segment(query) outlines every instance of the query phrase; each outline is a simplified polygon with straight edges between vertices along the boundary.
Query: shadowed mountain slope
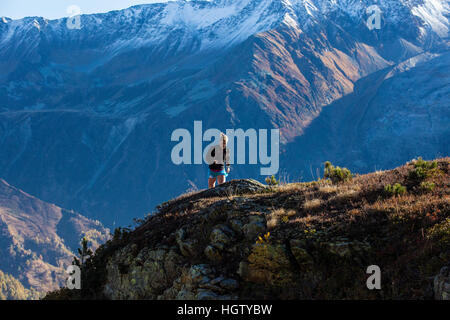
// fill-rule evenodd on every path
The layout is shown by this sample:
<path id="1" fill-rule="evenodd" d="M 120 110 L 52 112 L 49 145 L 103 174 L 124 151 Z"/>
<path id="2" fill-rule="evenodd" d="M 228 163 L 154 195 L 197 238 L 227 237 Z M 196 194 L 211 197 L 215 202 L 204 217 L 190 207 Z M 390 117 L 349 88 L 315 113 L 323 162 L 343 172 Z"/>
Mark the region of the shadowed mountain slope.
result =
<path id="1" fill-rule="evenodd" d="M 43 292 L 57 288 L 62 285 L 65 278 L 65 269 L 72 261 L 74 253 L 79 246 L 80 239 L 84 236 L 89 239 L 94 249 L 109 238 L 109 230 L 104 228 L 100 222 L 91 220 L 75 212 L 62 209 L 54 205 L 42 201 L 12 186 L 0 179 L 0 257 L 0 270 L 17 278 L 27 288 L 32 288 L 39 292 Z"/>

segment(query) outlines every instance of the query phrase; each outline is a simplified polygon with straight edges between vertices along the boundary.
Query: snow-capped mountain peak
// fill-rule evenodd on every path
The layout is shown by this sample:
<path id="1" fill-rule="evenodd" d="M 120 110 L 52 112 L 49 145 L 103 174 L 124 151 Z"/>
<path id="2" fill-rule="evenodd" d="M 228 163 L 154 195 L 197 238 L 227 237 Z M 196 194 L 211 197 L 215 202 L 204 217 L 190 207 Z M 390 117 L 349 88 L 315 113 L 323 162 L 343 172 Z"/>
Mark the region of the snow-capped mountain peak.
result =
<path id="1" fill-rule="evenodd" d="M 240 0 L 188 1 L 184 0 L 136 6 L 127 9 L 100 14 L 81 15 L 81 29 L 68 29 L 68 18 L 49 21 L 35 17 L 18 20 L 11 20 L 4 17 L 0 20 L 0 43 L 4 44 L 13 38 L 36 45 L 40 40 L 29 41 L 30 36 L 39 38 L 41 33 L 45 33 L 47 37 L 55 37 L 63 41 L 73 42 L 75 39 L 86 38 L 94 42 L 107 42 L 107 47 L 116 52 L 131 46 L 149 46 L 160 43 L 176 36 L 179 40 L 176 48 L 180 49 L 194 41 L 196 50 L 218 47 L 228 47 L 243 41 L 252 35 L 272 29 L 281 24 L 302 30 L 315 22 L 327 20 L 331 14 L 351 17 L 357 24 L 365 23 L 367 8 L 374 4 L 380 7 L 385 24 L 396 25 L 414 17 L 422 20 L 421 33 L 433 32 L 442 38 L 447 37 L 449 28 L 448 16 L 449 12 L 449 1 L 429 0 L 282 0 Z M 40 32 L 29 33 L 30 28 Z"/>

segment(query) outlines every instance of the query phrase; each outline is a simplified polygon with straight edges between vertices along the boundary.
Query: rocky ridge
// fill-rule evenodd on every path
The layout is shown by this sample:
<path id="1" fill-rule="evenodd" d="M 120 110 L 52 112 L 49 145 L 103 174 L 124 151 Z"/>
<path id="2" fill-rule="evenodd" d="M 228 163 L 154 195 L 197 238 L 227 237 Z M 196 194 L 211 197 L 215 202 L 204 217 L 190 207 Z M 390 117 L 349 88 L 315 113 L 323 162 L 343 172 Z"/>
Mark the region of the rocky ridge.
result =
<path id="1" fill-rule="evenodd" d="M 231 181 L 217 189 L 184 195 L 159 207 L 159 211 L 149 217 L 133 230 L 117 230 L 113 240 L 101 247 L 86 265 L 85 291 L 76 293 L 63 290 L 48 294 L 47 299 L 263 299 L 448 299 L 448 270 L 446 266 L 450 260 L 449 158 L 439 160 L 423 182 L 416 181 L 417 160 L 396 169 L 356 177 L 350 182 L 334 185 L 324 180 L 278 186 L 267 186 L 248 180 Z M 368 290 L 366 268 L 371 265 L 380 265 L 382 272 L 382 290 Z M 386 185 L 402 184 L 408 190 L 398 195 L 388 194 Z"/>

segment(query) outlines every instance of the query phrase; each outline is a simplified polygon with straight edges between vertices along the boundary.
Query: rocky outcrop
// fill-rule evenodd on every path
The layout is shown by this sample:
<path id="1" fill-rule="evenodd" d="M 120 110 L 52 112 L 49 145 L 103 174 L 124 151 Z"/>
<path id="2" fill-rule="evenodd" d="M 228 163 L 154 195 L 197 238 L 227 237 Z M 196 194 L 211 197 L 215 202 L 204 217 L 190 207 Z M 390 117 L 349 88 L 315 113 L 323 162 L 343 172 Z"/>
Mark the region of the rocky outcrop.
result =
<path id="1" fill-rule="evenodd" d="M 127 246 L 120 250 L 111 258 L 106 267 L 107 275 L 107 280 L 104 289 L 104 294 L 111 299 L 156 299 L 172 282 L 181 272 L 182 257 L 172 248 L 166 248 L 162 247 L 154 250 L 144 248 L 138 252 L 136 245 Z"/>
<path id="2" fill-rule="evenodd" d="M 235 198 L 217 202 L 212 206 L 198 213 L 198 219 L 205 225 L 210 227 L 197 229 L 195 225 L 186 224 L 167 236 L 174 239 L 173 246 L 158 246 L 152 249 L 145 247 L 139 250 L 136 244 L 126 246 L 116 252 L 109 260 L 106 267 L 107 277 L 103 292 L 106 297 L 112 299 L 196 299 L 200 300 L 217 299 L 237 299 L 240 286 L 237 272 L 228 273 L 221 270 L 220 265 L 224 260 L 245 248 L 248 252 L 250 245 L 246 243 L 243 247 L 241 240 L 253 243 L 259 234 L 263 233 L 267 229 L 264 215 L 258 212 L 247 213 L 231 209 L 236 205 L 251 208 L 251 203 L 244 198 Z M 233 180 L 215 188 L 203 191 L 190 197 L 188 201 L 195 201 L 199 199 L 207 199 L 211 197 L 233 197 L 245 194 L 248 195 L 267 191 L 268 187 L 254 180 Z M 161 210 L 179 209 L 178 199 L 160 206 Z M 201 256 L 205 263 L 191 265 L 190 261 Z M 206 234 L 203 240 L 200 232 Z M 223 223 L 217 223 L 224 219 Z M 187 199 L 181 202 L 186 203 Z"/>
<path id="3" fill-rule="evenodd" d="M 246 194 L 258 193 L 268 191 L 269 187 L 255 180 L 251 179 L 239 179 L 235 180 L 229 181 L 221 185 L 219 185 L 214 188 L 201 191 L 189 197 L 191 201 L 199 199 L 202 199 L 214 197 L 231 197 Z M 174 199 L 176 200 L 168 201 L 156 207 L 160 210 L 163 210 L 167 207 L 171 207 L 175 203 L 177 203 L 179 199 Z"/>
<path id="4" fill-rule="evenodd" d="M 107 278 L 103 293 L 107 298 L 114 299 L 169 299 L 192 300 L 230 299 L 237 298 L 237 294 L 233 294 L 239 287 L 238 281 L 221 275 L 211 266 L 207 264 L 199 264 L 188 267 L 180 254 L 176 252 L 176 248 L 162 248 L 155 250 L 149 250 L 145 248 L 135 255 L 136 246 L 127 246 L 116 253 L 107 266 Z"/>
<path id="5" fill-rule="evenodd" d="M 195 300 L 229 300 L 238 298 L 237 291 L 239 285 L 237 280 L 218 275 L 214 267 L 206 264 L 192 265 L 189 269 L 184 271 L 181 276 L 174 280 L 173 284 L 160 296 L 157 298 L 162 299 Z"/>
<path id="6" fill-rule="evenodd" d="M 450 163 L 446 158 L 434 164 L 435 179 L 430 172 L 429 183 L 434 183 L 434 189 L 424 191 L 420 184 L 414 185 L 410 178 L 415 166 L 413 162 L 396 170 L 355 177 L 352 181 L 332 186 L 326 181 L 294 184 L 269 188 L 249 180 L 231 181 L 218 188 L 180 197 L 161 206 L 159 212 L 148 218 L 133 231 L 115 235 L 87 264 L 83 273 L 88 280 L 96 274 L 105 278 L 97 283 L 87 282 L 96 295 L 109 299 L 181 299 L 185 300 L 236 299 L 428 299 L 433 297 L 430 288 L 434 285 L 434 299 L 449 299 L 449 270 L 447 266 L 431 281 L 441 266 L 449 262 L 448 227 L 450 222 L 447 185 L 449 181 Z M 381 289 L 371 290 L 367 285 L 367 267 L 376 264 L 381 268 Z M 401 196 L 387 196 L 383 186 L 395 182 L 408 186 L 408 194 Z M 80 298 L 91 298 L 93 293 L 80 291 Z M 317 199 L 318 206 L 305 206 L 305 202 Z M 213 193 L 220 194 L 224 190 L 234 190 L 221 196 L 209 196 Z"/>
<path id="7" fill-rule="evenodd" d="M 450 300 L 450 267 L 446 266 L 441 269 L 439 274 L 434 277 L 434 296 L 436 300 Z"/>

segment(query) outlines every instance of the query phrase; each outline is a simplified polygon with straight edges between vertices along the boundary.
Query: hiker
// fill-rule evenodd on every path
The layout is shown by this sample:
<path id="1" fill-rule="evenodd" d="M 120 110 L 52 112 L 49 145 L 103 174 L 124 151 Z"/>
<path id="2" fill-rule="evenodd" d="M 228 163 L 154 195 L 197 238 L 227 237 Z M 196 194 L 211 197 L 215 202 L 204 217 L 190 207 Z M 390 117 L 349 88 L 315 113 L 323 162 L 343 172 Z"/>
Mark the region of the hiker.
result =
<path id="1" fill-rule="evenodd" d="M 208 151 L 208 157 L 211 161 L 208 161 L 209 165 L 208 186 L 210 188 L 214 188 L 217 180 L 219 185 L 224 183 L 230 171 L 229 160 L 229 150 L 227 147 L 228 137 L 222 132 L 220 136 L 220 144 L 212 147 Z"/>

